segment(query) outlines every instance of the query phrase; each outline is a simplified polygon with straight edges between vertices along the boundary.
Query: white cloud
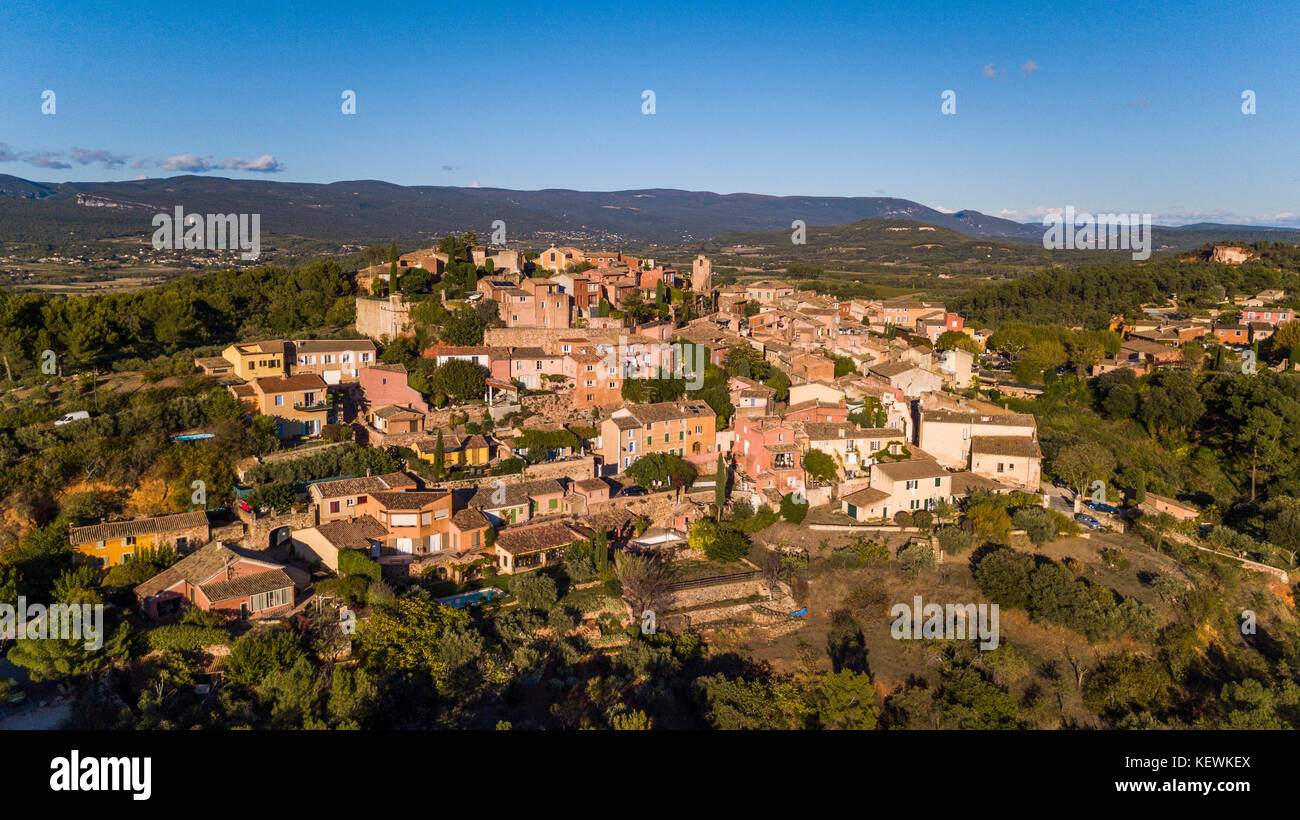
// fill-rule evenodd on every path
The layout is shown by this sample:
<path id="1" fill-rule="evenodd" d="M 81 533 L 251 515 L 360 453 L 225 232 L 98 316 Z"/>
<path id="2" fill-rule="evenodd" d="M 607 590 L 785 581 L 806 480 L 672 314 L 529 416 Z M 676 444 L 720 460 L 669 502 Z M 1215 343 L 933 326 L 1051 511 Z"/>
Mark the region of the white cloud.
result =
<path id="1" fill-rule="evenodd" d="M 214 162 L 210 155 L 200 157 L 191 153 L 169 157 L 157 163 L 158 167 L 167 170 L 200 173 L 218 169 L 250 171 L 261 173 L 274 173 L 284 170 L 284 165 L 269 154 L 255 159 L 232 158 Z"/>

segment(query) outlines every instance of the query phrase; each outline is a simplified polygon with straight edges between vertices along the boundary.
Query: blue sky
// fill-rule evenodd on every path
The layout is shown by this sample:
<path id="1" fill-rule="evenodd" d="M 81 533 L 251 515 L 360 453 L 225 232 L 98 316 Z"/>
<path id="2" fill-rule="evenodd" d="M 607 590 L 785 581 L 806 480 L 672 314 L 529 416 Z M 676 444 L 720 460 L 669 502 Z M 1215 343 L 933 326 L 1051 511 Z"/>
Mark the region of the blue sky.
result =
<path id="1" fill-rule="evenodd" d="M 4 0 L 0 19 L 0 172 L 42 181 L 116 180 L 184 173 L 315 182 L 370 178 L 408 184 L 607 190 L 659 187 L 785 195 L 899 196 L 947 210 L 968 208 L 1027 221 L 1070 204 L 1080 210 L 1149 212 L 1166 225 L 1207 220 L 1300 225 L 1300 3 L 1258 1 L 1236 10 L 1176 3 L 1114 4 L 988 3 L 977 8 L 962 2 L 803 4 L 550 3 L 320 2 L 287 4 L 234 0 L 208 7 L 147 1 L 86 3 L 74 14 L 60 14 L 56 4 Z M 344 88 L 357 94 L 356 116 L 339 111 Z M 956 91 L 956 115 L 941 114 L 941 93 Z M 40 113 L 45 88 L 57 93 L 54 116 Z M 1241 113 L 1244 89 L 1256 92 L 1257 114 Z M 642 115 L 642 91 L 655 91 L 656 114 Z"/>

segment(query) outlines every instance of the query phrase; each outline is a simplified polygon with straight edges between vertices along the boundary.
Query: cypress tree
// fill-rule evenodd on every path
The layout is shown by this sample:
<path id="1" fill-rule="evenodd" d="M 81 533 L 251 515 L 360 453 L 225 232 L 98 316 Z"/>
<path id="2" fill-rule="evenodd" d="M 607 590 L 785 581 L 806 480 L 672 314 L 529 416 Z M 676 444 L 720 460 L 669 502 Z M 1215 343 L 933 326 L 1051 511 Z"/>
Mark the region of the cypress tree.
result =
<path id="1" fill-rule="evenodd" d="M 722 511 L 726 498 L 726 489 L 727 473 L 723 456 L 719 454 L 717 460 L 717 467 L 715 479 L 715 498 L 716 514 L 719 521 L 721 519 Z"/>

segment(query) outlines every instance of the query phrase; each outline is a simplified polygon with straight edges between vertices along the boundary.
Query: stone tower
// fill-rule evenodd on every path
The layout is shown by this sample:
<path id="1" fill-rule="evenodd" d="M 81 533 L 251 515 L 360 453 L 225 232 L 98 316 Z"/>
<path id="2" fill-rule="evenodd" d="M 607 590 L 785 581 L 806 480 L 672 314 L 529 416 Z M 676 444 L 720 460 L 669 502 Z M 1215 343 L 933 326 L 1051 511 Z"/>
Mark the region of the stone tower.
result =
<path id="1" fill-rule="evenodd" d="M 712 288 L 712 280 L 711 261 L 701 253 L 693 262 L 692 279 L 692 290 L 698 294 L 707 294 Z"/>

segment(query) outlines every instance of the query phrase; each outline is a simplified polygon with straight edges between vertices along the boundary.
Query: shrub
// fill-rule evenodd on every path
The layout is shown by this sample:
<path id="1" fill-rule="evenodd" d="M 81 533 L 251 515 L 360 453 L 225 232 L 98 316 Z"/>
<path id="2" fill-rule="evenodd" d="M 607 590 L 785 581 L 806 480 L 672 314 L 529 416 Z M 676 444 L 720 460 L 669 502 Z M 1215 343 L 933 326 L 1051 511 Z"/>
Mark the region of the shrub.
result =
<path id="1" fill-rule="evenodd" d="M 1121 570 L 1127 570 L 1131 564 L 1122 551 L 1112 548 L 1103 548 L 1100 554 L 1103 561 L 1110 568 Z"/>
<path id="2" fill-rule="evenodd" d="M 930 546 L 920 543 L 908 545 L 899 551 L 898 558 L 905 578 L 915 578 L 921 569 L 936 566 L 936 557 L 933 550 Z"/>
<path id="3" fill-rule="evenodd" d="M 806 501 L 801 503 L 796 501 L 793 493 L 782 497 L 780 504 L 780 515 L 788 521 L 795 524 L 801 523 L 807 515 L 808 509 L 808 505 Z"/>
<path id="4" fill-rule="evenodd" d="M 226 663 L 226 675 L 232 682 L 251 687 L 259 686 L 273 673 L 290 669 L 301 658 L 307 657 L 297 636 L 285 629 L 276 629 L 271 631 L 249 633 L 235 641 Z"/>
<path id="5" fill-rule="evenodd" d="M 494 476 L 516 474 L 522 473 L 526 463 L 523 459 L 516 457 L 512 457 L 503 460 L 489 469 L 488 474 Z"/>
<path id="6" fill-rule="evenodd" d="M 902 527 L 913 527 L 913 517 L 910 512 L 903 510 L 899 510 L 893 515 L 893 520 L 896 525 Z"/>
<path id="7" fill-rule="evenodd" d="M 201 626 L 196 624 L 181 623 L 176 624 L 160 626 L 148 632 L 147 640 L 150 651 L 180 651 L 185 652 L 196 651 L 205 646 L 224 644 L 229 640 L 230 634 L 223 628 Z"/>
<path id="8" fill-rule="evenodd" d="M 864 537 L 859 537 L 853 546 L 853 550 L 863 565 L 870 566 L 884 564 L 889 561 L 890 553 L 888 546 Z"/>
<path id="9" fill-rule="evenodd" d="M 358 604 L 364 599 L 370 583 L 369 579 L 362 575 L 353 575 L 344 577 L 328 578 L 316 583 L 315 587 L 317 594 L 334 596 L 344 600 L 350 604 Z"/>
<path id="10" fill-rule="evenodd" d="M 740 532 L 747 533 L 759 532 L 775 523 L 779 517 L 778 513 L 774 512 L 769 509 L 765 509 L 747 518 L 728 522 L 729 526 Z"/>
<path id="11" fill-rule="evenodd" d="M 1009 549 L 997 549 L 987 554 L 982 558 L 975 571 L 975 580 L 981 591 L 1001 606 L 1020 608 L 1027 608 L 1029 602 L 1028 591 L 1030 574 L 1034 566 L 1034 561 L 1031 556 Z"/>
<path id="12" fill-rule="evenodd" d="M 539 572 L 531 572 L 516 577 L 513 587 L 513 593 L 522 608 L 534 610 L 549 610 L 556 602 L 558 598 L 556 583 L 550 576 Z"/>
<path id="13" fill-rule="evenodd" d="M 971 548 L 973 544 L 973 535 L 960 527 L 952 526 L 940 528 L 936 533 L 940 547 L 945 554 L 954 555 L 962 554 Z"/>
<path id="14" fill-rule="evenodd" d="M 360 551 L 351 549 L 339 550 L 339 572 L 346 576 L 358 575 L 367 578 L 374 583 L 382 579 L 382 571 L 380 565 Z"/>
<path id="15" fill-rule="evenodd" d="M 750 543 L 748 537 L 741 531 L 733 527 L 724 526 L 718 529 L 715 537 L 705 545 L 705 554 L 712 560 L 728 563 L 739 561 L 748 554 Z"/>
<path id="16" fill-rule="evenodd" d="M 1049 511 L 1041 507 L 1026 507 L 1016 511 L 1012 519 L 1014 527 L 1025 530 L 1030 540 L 1037 546 L 1047 543 L 1055 536 L 1057 528 L 1056 523 Z"/>

